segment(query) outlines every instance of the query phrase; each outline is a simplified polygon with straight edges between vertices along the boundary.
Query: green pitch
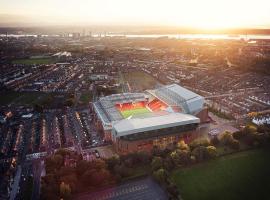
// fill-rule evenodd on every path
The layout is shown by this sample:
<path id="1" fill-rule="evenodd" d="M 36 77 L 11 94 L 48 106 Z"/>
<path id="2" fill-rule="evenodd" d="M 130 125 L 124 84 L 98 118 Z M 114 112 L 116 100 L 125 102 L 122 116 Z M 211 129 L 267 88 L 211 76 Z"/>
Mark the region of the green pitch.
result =
<path id="1" fill-rule="evenodd" d="M 128 117 L 141 114 L 147 113 L 151 112 L 146 108 L 139 108 L 137 109 L 128 110 L 124 111 L 121 111 L 121 115 L 122 114 L 124 118 L 128 118 Z"/>

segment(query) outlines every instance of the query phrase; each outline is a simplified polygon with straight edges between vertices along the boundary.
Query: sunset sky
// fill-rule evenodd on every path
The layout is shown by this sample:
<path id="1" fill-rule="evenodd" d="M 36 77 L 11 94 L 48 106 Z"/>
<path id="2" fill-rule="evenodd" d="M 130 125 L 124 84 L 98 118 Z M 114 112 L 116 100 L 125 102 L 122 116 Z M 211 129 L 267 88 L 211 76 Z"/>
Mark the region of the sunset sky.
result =
<path id="1" fill-rule="evenodd" d="M 270 28 L 270 0 L 0 0 L 0 23 L 4 24 L 13 23 L 24 23 L 44 25 L 72 25 L 76 24 L 85 25 L 162 25 L 212 29 L 219 28 Z"/>

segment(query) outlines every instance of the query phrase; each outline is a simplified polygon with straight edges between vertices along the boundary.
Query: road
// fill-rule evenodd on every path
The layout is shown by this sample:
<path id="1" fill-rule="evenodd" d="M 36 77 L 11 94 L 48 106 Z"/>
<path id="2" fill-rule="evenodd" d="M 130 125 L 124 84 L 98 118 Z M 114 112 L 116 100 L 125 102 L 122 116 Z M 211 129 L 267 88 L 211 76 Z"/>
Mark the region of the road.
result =
<path id="1" fill-rule="evenodd" d="M 22 170 L 20 165 L 19 164 L 17 170 L 12 187 L 12 189 L 10 195 L 10 200 L 14 200 L 15 199 L 17 194 L 20 181 L 21 175 Z"/>
<path id="2" fill-rule="evenodd" d="M 166 194 L 159 185 L 150 178 L 144 178 L 144 179 L 132 181 L 120 185 L 115 187 L 106 189 L 99 192 L 81 194 L 74 198 L 76 200 L 105 200 L 103 199 L 117 200 L 167 200 L 168 198 Z"/>
<path id="3" fill-rule="evenodd" d="M 31 199 L 34 200 L 35 200 L 39 199 L 40 191 L 41 175 L 42 171 L 44 167 L 44 161 L 42 160 L 37 160 L 33 161 L 33 188 L 32 195 Z"/>

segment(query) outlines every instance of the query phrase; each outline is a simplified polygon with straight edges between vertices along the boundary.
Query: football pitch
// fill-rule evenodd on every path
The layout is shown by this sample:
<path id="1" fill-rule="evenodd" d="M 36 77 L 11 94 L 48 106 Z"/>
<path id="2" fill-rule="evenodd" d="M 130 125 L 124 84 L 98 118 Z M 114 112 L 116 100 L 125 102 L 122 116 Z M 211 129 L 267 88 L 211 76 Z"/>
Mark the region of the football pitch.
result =
<path id="1" fill-rule="evenodd" d="M 128 117 L 142 114 L 151 112 L 146 108 L 137 108 L 139 109 L 135 109 L 129 110 L 121 111 L 121 115 L 122 114 L 124 118 L 128 118 Z"/>

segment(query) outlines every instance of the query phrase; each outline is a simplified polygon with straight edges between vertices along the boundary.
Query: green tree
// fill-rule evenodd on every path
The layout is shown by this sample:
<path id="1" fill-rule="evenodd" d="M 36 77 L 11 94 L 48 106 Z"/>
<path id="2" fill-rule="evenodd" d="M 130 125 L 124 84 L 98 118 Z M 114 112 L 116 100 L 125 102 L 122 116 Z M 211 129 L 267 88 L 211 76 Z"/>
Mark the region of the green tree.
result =
<path id="1" fill-rule="evenodd" d="M 114 175 L 119 175 L 121 177 L 127 177 L 131 175 L 131 170 L 123 164 L 118 164 L 114 166 Z"/>
<path id="2" fill-rule="evenodd" d="M 60 187 L 60 191 L 59 189 L 60 193 L 60 196 L 64 199 L 69 199 L 71 195 L 71 189 L 69 185 L 63 182 L 61 182 Z"/>
<path id="3" fill-rule="evenodd" d="M 119 157 L 114 156 L 112 157 L 107 159 L 106 162 L 109 170 L 112 171 L 116 165 L 120 163 Z"/>
<path id="4" fill-rule="evenodd" d="M 190 161 L 190 151 L 188 150 L 175 150 L 177 151 L 173 151 L 170 155 L 173 161 L 176 165 L 185 165 L 189 163 Z"/>
<path id="5" fill-rule="evenodd" d="M 249 125 L 245 126 L 245 128 L 243 130 L 244 133 L 248 134 L 252 134 L 257 132 L 257 127 L 253 125 Z"/>
<path id="6" fill-rule="evenodd" d="M 208 138 L 200 138 L 193 140 L 189 145 L 189 146 L 191 149 L 192 150 L 199 146 L 205 146 L 205 147 L 210 145 L 210 142 Z"/>
<path id="7" fill-rule="evenodd" d="M 169 195 L 171 198 L 169 199 L 178 199 L 179 193 L 177 189 L 177 186 L 172 183 L 171 183 L 167 186 L 167 190 L 169 194 Z"/>
<path id="8" fill-rule="evenodd" d="M 208 158 L 208 154 L 207 149 L 205 146 L 199 146 L 197 147 L 192 151 L 192 155 L 195 156 L 197 162 L 198 161 L 202 161 Z"/>
<path id="9" fill-rule="evenodd" d="M 86 172 L 86 170 L 90 169 L 90 165 L 87 161 L 83 160 L 82 160 L 78 162 L 77 163 L 76 168 L 76 172 L 78 175 L 79 176 L 80 176 Z"/>
<path id="10" fill-rule="evenodd" d="M 184 140 L 181 140 L 181 141 L 177 143 L 177 147 L 182 150 L 189 150 L 189 146 L 186 144 Z"/>
<path id="11" fill-rule="evenodd" d="M 169 156 L 165 158 L 163 164 L 165 169 L 168 170 L 172 170 L 175 166 L 174 162 L 170 156 Z"/>
<path id="12" fill-rule="evenodd" d="M 221 137 L 221 141 L 223 144 L 228 146 L 232 148 L 233 149 L 238 150 L 240 148 L 240 144 L 238 140 L 234 139 L 233 134 L 227 131 L 226 132 L 225 131 Z"/>
<path id="13" fill-rule="evenodd" d="M 225 131 L 221 136 L 221 143 L 225 145 L 230 145 L 234 139 L 233 136 L 231 132 Z"/>
<path id="14" fill-rule="evenodd" d="M 154 171 L 153 175 L 154 179 L 158 181 L 158 182 L 163 184 L 166 183 L 167 179 L 168 173 L 165 169 L 161 168 L 159 169 L 155 171 Z"/>
<path id="15" fill-rule="evenodd" d="M 152 159 L 151 166 L 152 170 L 154 171 L 159 169 L 162 168 L 163 164 L 163 161 L 161 157 L 155 157 Z"/>
<path id="16" fill-rule="evenodd" d="M 217 157 L 217 152 L 216 147 L 212 146 L 208 146 L 207 148 L 208 156 L 209 158 L 213 158 Z"/>

